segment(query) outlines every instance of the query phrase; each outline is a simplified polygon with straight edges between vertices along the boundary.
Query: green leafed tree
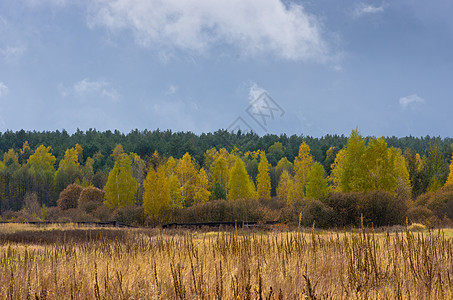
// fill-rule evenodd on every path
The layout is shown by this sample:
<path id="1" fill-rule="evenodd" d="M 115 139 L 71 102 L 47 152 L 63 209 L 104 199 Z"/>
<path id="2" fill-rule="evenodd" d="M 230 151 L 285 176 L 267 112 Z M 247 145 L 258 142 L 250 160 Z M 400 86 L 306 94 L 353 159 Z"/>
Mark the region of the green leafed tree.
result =
<path id="1" fill-rule="evenodd" d="M 56 160 L 55 156 L 51 152 L 51 147 L 46 147 L 40 144 L 35 151 L 28 159 L 29 170 L 32 180 L 33 190 L 37 193 L 41 203 L 48 205 L 54 204 L 50 197 L 50 193 L 51 187 L 55 173 L 54 164 Z"/>
<path id="2" fill-rule="evenodd" d="M 245 168 L 245 164 L 240 158 L 236 158 L 235 163 L 230 171 L 229 175 L 228 188 L 228 200 L 234 200 L 248 198 L 254 198 L 255 194 L 254 186 Z"/>
<path id="3" fill-rule="evenodd" d="M 64 157 L 65 158 L 60 161 L 58 170 L 55 172 L 54 181 L 54 189 L 57 194 L 64 189 L 70 184 L 82 181 L 82 172 L 80 167 L 79 158 L 79 151 L 75 148 L 71 148 L 66 150 Z M 80 145 L 78 149 L 81 149 Z"/>
<path id="4" fill-rule="evenodd" d="M 108 207 L 113 208 L 122 207 L 135 204 L 135 196 L 139 185 L 135 178 L 133 178 L 132 173 L 131 161 L 130 157 L 126 154 L 122 153 L 115 162 L 113 169 L 110 171 L 106 185 L 104 189 L 106 191 L 105 196 L 105 203 Z"/>
<path id="5" fill-rule="evenodd" d="M 364 158 L 366 150 L 365 141 L 364 139 L 357 130 L 353 130 L 349 137 L 345 148 L 338 152 L 335 161 L 332 165 L 332 170 L 330 178 L 334 185 L 334 190 L 340 192 L 365 192 L 369 186 L 369 181 L 366 164 Z"/>
<path id="6" fill-rule="evenodd" d="M 452 154 L 451 164 L 450 162 L 449 169 L 449 175 L 446 182 L 446 185 L 451 184 L 453 184 L 453 156 Z"/>
<path id="7" fill-rule="evenodd" d="M 329 195 L 329 189 L 328 182 L 325 176 L 325 171 L 323 166 L 319 162 L 315 162 L 312 167 L 308 175 L 306 186 L 306 197 L 308 198 L 320 200 L 326 200 Z"/>
<path id="8" fill-rule="evenodd" d="M 294 189 L 295 187 L 295 197 L 299 199 L 304 198 L 305 194 L 305 187 L 308 176 L 309 173 L 313 164 L 313 158 L 310 153 L 310 149 L 308 145 L 303 141 L 299 148 L 299 153 L 295 160 L 294 164 L 295 172 L 294 180 L 295 184 Z"/>
<path id="9" fill-rule="evenodd" d="M 271 186 L 271 182 L 269 172 L 269 164 L 264 151 L 260 151 L 260 161 L 258 166 L 257 185 L 257 197 L 260 199 L 270 199 Z"/>

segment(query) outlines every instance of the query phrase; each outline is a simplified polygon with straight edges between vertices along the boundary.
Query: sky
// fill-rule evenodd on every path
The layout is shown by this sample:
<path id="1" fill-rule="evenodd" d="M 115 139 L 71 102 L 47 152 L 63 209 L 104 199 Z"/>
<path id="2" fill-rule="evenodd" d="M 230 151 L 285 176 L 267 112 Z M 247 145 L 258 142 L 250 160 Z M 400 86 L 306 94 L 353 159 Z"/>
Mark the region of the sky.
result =
<path id="1" fill-rule="evenodd" d="M 199 134 L 223 129 L 248 131 L 252 130 L 258 134 L 293 134 L 319 137 L 328 134 L 348 134 L 356 128 L 365 136 L 430 136 L 453 137 L 453 1 L 447 0 L 362 0 L 114 0 L 0 0 L 0 131 L 12 130 L 51 131 L 64 129 L 71 133 L 78 129 L 117 130 L 127 133 L 135 129 L 189 131 Z"/>

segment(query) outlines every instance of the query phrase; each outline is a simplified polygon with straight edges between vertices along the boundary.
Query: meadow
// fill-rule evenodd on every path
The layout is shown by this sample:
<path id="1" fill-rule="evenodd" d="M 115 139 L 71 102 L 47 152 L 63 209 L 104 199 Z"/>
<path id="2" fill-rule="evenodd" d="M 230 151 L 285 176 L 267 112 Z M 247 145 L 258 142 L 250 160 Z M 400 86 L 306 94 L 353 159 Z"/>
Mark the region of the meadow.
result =
<path id="1" fill-rule="evenodd" d="M 449 229 L 413 231 L 410 227 L 396 227 L 376 232 L 370 227 L 349 231 L 319 231 L 314 228 L 289 231 L 276 228 L 267 230 L 253 231 L 246 229 L 231 229 L 223 231 L 166 230 L 135 228 L 130 229 L 83 227 L 72 225 L 48 225 L 43 227 L 21 224 L 0 224 L 0 299 L 288 299 L 453 299 L 453 251 L 451 238 L 453 231 Z"/>

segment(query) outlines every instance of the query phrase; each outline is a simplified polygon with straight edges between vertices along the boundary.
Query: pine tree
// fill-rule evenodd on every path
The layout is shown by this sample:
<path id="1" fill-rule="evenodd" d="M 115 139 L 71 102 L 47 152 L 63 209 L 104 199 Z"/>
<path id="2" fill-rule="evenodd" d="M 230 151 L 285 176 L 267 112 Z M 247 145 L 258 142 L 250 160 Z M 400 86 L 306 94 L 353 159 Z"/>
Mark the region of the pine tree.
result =
<path id="1" fill-rule="evenodd" d="M 269 164 L 264 151 L 260 151 L 260 162 L 258 167 L 257 184 L 257 195 L 259 199 L 270 199 L 271 183 L 269 173 Z"/>

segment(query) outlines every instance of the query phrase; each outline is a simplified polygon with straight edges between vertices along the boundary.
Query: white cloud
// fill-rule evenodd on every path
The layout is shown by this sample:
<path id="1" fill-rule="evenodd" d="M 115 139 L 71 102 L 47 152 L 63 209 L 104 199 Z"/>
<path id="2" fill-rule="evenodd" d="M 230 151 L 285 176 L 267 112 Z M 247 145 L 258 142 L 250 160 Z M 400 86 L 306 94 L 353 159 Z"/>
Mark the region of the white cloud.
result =
<path id="1" fill-rule="evenodd" d="M 108 98 L 115 101 L 120 100 L 121 96 L 117 90 L 111 87 L 110 83 L 102 79 L 97 81 L 91 81 L 86 78 L 73 84 L 73 88 L 69 91 L 63 88 L 61 93 L 64 98 L 72 93 L 79 97 L 99 96 L 103 97 Z"/>
<path id="2" fill-rule="evenodd" d="M 173 85 L 169 85 L 166 91 L 165 92 L 166 95 L 173 95 L 177 93 L 179 88 L 177 87 L 179 86 Z"/>
<path id="3" fill-rule="evenodd" d="M 399 100 L 399 103 L 402 109 L 406 109 L 409 107 L 413 107 L 414 105 L 421 104 L 425 103 L 425 100 L 417 95 L 415 94 L 410 95 L 405 97 L 401 97 Z"/>
<path id="4" fill-rule="evenodd" d="M 360 3 L 356 5 L 356 6 L 353 13 L 355 17 L 360 17 L 364 15 L 371 14 L 381 13 L 384 12 L 384 7 L 382 6 L 374 6 L 362 3 Z"/>
<path id="5" fill-rule="evenodd" d="M 7 95 L 9 92 L 9 90 L 7 86 L 2 82 L 0 82 L 0 98 Z"/>
<path id="6" fill-rule="evenodd" d="M 249 101 L 253 108 L 255 113 L 256 113 L 260 112 L 263 106 L 266 106 L 266 103 L 262 103 L 262 101 L 260 97 L 263 93 L 267 93 L 268 92 L 264 89 L 260 87 L 255 83 L 253 83 L 249 90 Z"/>
<path id="7" fill-rule="evenodd" d="M 0 50 L 0 54 L 7 60 L 9 60 L 13 58 L 21 56 L 25 51 L 25 47 L 14 47 L 8 46 Z"/>
<path id="8" fill-rule="evenodd" d="M 130 30 L 134 33 L 137 43 L 145 47 L 154 48 L 161 52 L 168 52 L 181 50 L 201 54 L 218 45 L 230 45 L 239 49 L 243 53 L 248 55 L 263 54 L 272 54 L 279 58 L 290 60 L 314 61 L 323 62 L 329 59 L 329 52 L 327 44 L 323 36 L 322 27 L 317 17 L 307 13 L 301 5 L 291 2 L 287 5 L 281 0 L 177 0 L 97 0 L 90 8 L 90 26 L 101 26 L 113 31 Z"/>
<path id="9" fill-rule="evenodd" d="M 32 6 L 45 5 L 49 5 L 62 7 L 72 3 L 76 3 L 75 1 L 71 0 L 29 0 L 25 1 L 30 5 Z"/>
<path id="10" fill-rule="evenodd" d="M 74 89 L 75 92 L 80 95 L 93 92 L 97 92 L 101 90 L 109 84 L 103 80 L 95 81 L 90 81 L 86 78 L 82 80 L 78 82 L 77 82 L 73 85 Z"/>

